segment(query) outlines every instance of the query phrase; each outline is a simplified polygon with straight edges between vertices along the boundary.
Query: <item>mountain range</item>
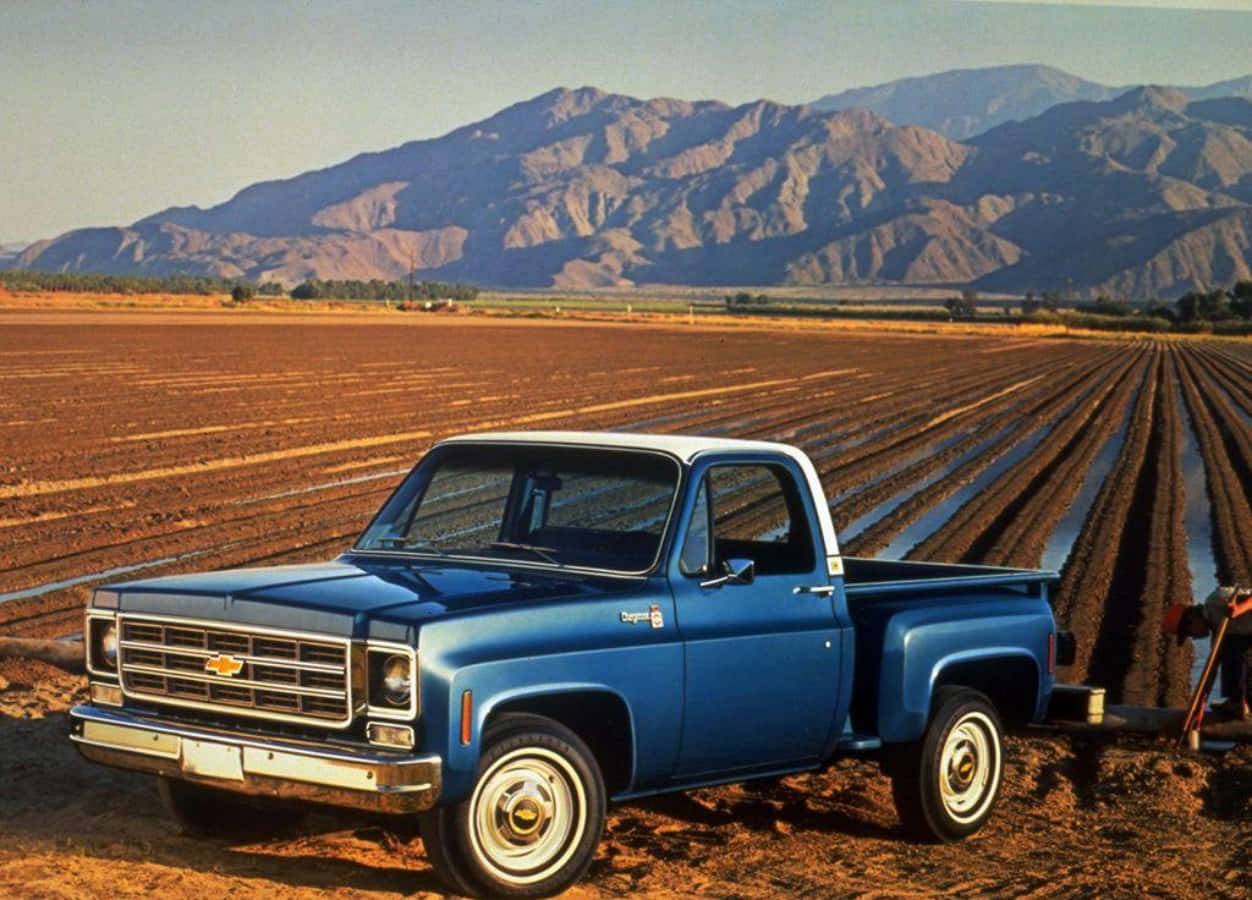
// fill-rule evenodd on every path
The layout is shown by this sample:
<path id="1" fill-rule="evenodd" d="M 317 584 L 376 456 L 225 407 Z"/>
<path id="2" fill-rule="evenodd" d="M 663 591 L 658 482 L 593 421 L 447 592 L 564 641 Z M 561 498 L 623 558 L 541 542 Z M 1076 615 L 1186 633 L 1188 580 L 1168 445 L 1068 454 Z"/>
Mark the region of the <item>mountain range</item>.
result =
<path id="1" fill-rule="evenodd" d="M 15 261 L 21 253 L 30 244 L 24 243 L 0 243 L 0 268 L 4 268 L 6 263 Z"/>
<path id="2" fill-rule="evenodd" d="M 828 94 L 812 102 L 813 107 L 826 112 L 858 107 L 868 109 L 894 122 L 923 126 L 954 140 L 965 140 L 1006 122 L 1031 118 L 1062 102 L 1110 100 L 1131 90 L 1135 85 L 1113 86 L 1088 81 L 1048 65 L 1026 64 L 950 71 Z M 1252 75 L 1198 87 L 1173 87 L 1192 101 L 1234 96 L 1252 99 Z"/>
<path id="3" fill-rule="evenodd" d="M 848 93 L 803 106 L 637 99 L 589 88 L 553 90 L 438 138 L 413 142 L 287 179 L 251 185 L 219 206 L 170 208 L 125 227 L 83 229 L 29 246 L 11 264 L 39 270 L 204 274 L 294 283 L 307 278 L 402 278 L 415 266 L 423 278 L 494 285 L 573 288 L 650 283 L 710 285 L 827 284 L 953 284 L 1009 292 L 1068 287 L 1133 299 L 1173 296 L 1195 287 L 1252 277 L 1252 99 L 1252 77 L 1199 89 L 1105 88 L 1043 66 L 936 75 L 869 89 L 853 108 L 822 110 L 848 101 Z M 902 121 L 925 112 L 932 127 Z M 1020 112 L 1036 102 L 1049 104 L 1035 115 Z"/>

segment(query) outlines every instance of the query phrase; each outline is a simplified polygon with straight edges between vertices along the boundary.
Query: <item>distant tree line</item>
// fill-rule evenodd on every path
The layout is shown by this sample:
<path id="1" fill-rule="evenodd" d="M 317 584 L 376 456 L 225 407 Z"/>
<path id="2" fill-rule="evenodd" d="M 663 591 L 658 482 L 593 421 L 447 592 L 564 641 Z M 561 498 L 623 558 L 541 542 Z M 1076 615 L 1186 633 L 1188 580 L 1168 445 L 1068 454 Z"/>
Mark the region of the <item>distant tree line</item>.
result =
<path id="1" fill-rule="evenodd" d="M 975 290 L 966 288 L 962 291 L 959 297 L 952 297 L 944 301 L 944 307 L 953 319 L 972 319 L 976 317 L 977 311 L 978 294 Z"/>
<path id="2" fill-rule="evenodd" d="M 1230 290 L 1219 288 L 1207 291 L 1194 291 L 1186 293 L 1173 304 L 1176 322 L 1187 326 L 1197 322 L 1218 323 L 1234 320 L 1252 320 L 1252 280 L 1238 281 Z"/>
<path id="3" fill-rule="evenodd" d="M 111 274 L 43 272 L 23 270 L 0 270 L 0 286 L 11 291 L 31 291 L 129 294 L 184 294 L 207 295 L 230 293 L 235 287 L 245 284 L 256 294 L 269 295 L 280 295 L 284 293 L 282 286 L 274 281 L 257 285 L 230 279 L 180 274 L 161 277 Z"/>
<path id="4" fill-rule="evenodd" d="M 1027 293 L 1021 305 L 1022 319 L 1033 322 L 1064 324 L 1080 328 L 1135 332 L 1208 332 L 1232 334 L 1252 334 L 1252 280 L 1242 280 L 1230 287 L 1190 291 L 1171 303 L 1157 298 L 1138 305 L 1101 294 L 1089 301 L 1073 302 L 1071 292 L 1048 291 L 1038 297 L 1032 292 Z"/>
<path id="5" fill-rule="evenodd" d="M 1021 306 L 1023 315 L 1031 315 L 1042 311 L 1049 312 L 1057 312 L 1064 304 L 1065 300 L 1060 291 L 1048 290 L 1037 297 L 1033 291 L 1026 292 Z"/>
<path id="6" fill-rule="evenodd" d="M 290 293 L 291 298 L 300 300 L 321 299 L 366 300 L 380 301 L 431 300 L 449 299 L 456 301 L 469 301 L 478 298 L 478 289 L 471 285 L 422 280 L 411 284 L 405 281 L 385 281 L 374 279 L 368 281 L 352 280 L 327 280 L 311 279 L 298 284 Z"/>
<path id="7" fill-rule="evenodd" d="M 772 301 L 766 294 L 762 293 L 754 295 L 746 291 L 741 291 L 732 295 L 730 294 L 724 295 L 724 301 L 725 305 L 728 310 L 734 311 L 736 307 L 759 306 L 767 305 Z"/>
<path id="8" fill-rule="evenodd" d="M 11 291 L 39 291 L 84 293 L 212 295 L 229 294 L 235 302 L 245 302 L 258 296 L 283 296 L 289 293 L 275 280 L 256 283 L 245 280 L 180 274 L 161 277 L 133 275 L 45 272 L 22 270 L 0 270 L 0 286 Z M 299 284 L 289 292 L 292 299 L 330 299 L 392 301 L 399 302 L 411 299 L 418 301 L 447 299 L 461 302 L 476 299 L 479 290 L 471 285 L 426 281 L 417 282 L 370 280 L 328 280 L 310 279 Z"/>

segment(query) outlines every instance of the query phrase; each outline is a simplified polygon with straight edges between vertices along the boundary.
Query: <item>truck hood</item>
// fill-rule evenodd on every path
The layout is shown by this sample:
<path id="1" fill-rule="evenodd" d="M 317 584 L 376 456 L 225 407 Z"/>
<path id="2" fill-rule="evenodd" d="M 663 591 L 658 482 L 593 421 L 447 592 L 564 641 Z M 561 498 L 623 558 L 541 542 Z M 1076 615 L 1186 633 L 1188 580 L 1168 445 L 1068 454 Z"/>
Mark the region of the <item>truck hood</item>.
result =
<path id="1" fill-rule="evenodd" d="M 570 599 L 579 596 L 600 596 L 638 589 L 640 580 L 534 570 L 529 568 L 411 560 L 369 559 L 360 556 L 328 563 L 240 569 L 156 578 L 110 585 L 108 589 L 119 593 L 119 608 L 122 613 L 149 614 L 354 637 L 408 641 L 415 639 L 415 630 L 424 619 L 509 604 Z"/>

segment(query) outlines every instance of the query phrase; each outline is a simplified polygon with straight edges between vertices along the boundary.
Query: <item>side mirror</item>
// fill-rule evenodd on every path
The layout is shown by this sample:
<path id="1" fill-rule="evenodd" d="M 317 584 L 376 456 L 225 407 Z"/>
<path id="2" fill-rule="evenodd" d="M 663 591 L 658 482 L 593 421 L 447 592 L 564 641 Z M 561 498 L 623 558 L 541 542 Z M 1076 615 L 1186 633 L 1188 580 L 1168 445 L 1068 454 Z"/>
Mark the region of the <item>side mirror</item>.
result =
<path id="1" fill-rule="evenodd" d="M 752 584 L 754 580 L 754 561 L 747 559 L 729 559 L 724 562 L 722 575 L 700 583 L 700 588 L 719 588 L 727 584 L 744 585 Z"/>

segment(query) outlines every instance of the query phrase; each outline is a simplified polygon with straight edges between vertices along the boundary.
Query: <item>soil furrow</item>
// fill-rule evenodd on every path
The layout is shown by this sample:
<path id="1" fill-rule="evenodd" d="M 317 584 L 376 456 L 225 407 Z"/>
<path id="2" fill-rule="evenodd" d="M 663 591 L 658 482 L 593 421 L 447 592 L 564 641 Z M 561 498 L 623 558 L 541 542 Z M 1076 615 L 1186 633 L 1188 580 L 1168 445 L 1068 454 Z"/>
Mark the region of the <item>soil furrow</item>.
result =
<path id="1" fill-rule="evenodd" d="M 1137 621 L 1136 605 L 1140 593 L 1129 599 L 1112 591 L 1121 551 L 1134 544 L 1124 538 L 1132 505 L 1143 492 L 1142 483 L 1145 457 L 1152 438 L 1158 382 L 1154 374 L 1162 351 L 1154 350 L 1151 373 L 1139 391 L 1126 438 L 1116 464 L 1100 491 L 1063 572 L 1057 593 L 1056 610 L 1059 623 L 1073 632 L 1077 640 L 1076 661 L 1064 674 L 1072 682 L 1102 684 L 1096 677 L 1113 669 L 1110 659 L 1114 651 L 1124 656 L 1126 651 L 1108 646 L 1127 615 Z M 1113 677 L 1121 678 L 1122 671 L 1113 671 Z"/>

